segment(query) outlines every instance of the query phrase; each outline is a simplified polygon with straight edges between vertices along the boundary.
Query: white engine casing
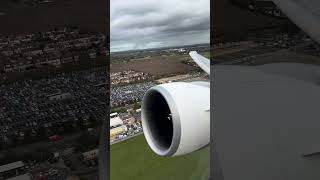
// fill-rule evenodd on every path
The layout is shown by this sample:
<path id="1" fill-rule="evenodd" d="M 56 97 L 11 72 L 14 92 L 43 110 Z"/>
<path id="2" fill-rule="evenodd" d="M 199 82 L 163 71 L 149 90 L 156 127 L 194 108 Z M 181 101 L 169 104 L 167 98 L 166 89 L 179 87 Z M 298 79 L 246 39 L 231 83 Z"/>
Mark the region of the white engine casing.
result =
<path id="1" fill-rule="evenodd" d="M 157 154 L 161 156 L 174 156 L 187 154 L 202 148 L 209 144 L 210 140 L 210 83 L 208 82 L 199 81 L 190 83 L 184 82 L 176 82 L 163 84 L 152 87 L 145 94 L 142 103 L 142 124 L 145 137 L 152 150 Z"/>

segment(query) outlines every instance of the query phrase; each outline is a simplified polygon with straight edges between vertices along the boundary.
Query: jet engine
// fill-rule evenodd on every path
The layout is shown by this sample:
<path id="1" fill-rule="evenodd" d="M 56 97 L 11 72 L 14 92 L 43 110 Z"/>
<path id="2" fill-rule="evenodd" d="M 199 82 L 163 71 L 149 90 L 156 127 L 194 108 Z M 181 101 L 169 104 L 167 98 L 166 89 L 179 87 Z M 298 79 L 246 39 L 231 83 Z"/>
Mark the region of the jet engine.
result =
<path id="1" fill-rule="evenodd" d="M 210 140 L 210 82 L 198 81 L 189 83 L 185 82 L 176 82 L 163 84 L 155 86 L 149 89 L 145 94 L 142 101 L 142 124 L 145 137 L 152 150 L 157 154 L 161 156 L 174 156 L 187 154 L 200 149 L 209 144 Z"/>

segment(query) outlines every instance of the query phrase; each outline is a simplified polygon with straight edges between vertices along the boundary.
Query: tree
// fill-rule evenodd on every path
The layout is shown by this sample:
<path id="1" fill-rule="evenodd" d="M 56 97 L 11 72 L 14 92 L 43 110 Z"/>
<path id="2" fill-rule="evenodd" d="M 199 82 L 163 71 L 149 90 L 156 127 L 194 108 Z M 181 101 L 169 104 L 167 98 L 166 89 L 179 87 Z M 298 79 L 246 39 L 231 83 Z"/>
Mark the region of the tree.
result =
<path id="1" fill-rule="evenodd" d="M 16 160 L 16 154 L 12 151 L 7 151 L 3 153 L 3 155 L 0 160 L 1 164 L 5 164 L 13 162 Z"/>
<path id="2" fill-rule="evenodd" d="M 79 117 L 77 122 L 77 126 L 82 130 L 86 129 L 85 128 L 84 121 L 82 117 Z"/>
<path id="3" fill-rule="evenodd" d="M 134 104 L 133 109 L 135 110 L 140 108 L 141 106 L 139 102 L 138 102 Z"/>
<path id="4" fill-rule="evenodd" d="M 76 150 L 80 152 L 81 152 L 93 149 L 97 147 L 99 142 L 99 138 L 96 136 L 87 132 L 83 132 L 76 140 Z"/>
<path id="5" fill-rule="evenodd" d="M 46 131 L 45 127 L 39 127 L 38 131 L 37 132 L 38 136 L 42 139 L 46 137 Z"/>

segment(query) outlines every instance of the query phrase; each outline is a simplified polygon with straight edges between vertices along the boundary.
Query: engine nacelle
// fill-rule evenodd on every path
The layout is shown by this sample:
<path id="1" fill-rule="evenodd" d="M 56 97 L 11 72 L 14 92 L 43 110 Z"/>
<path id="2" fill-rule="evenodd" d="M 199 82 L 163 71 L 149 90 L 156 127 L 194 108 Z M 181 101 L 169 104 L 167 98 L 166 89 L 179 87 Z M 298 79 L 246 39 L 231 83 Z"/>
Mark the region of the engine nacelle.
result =
<path id="1" fill-rule="evenodd" d="M 177 82 L 158 85 L 151 88 L 144 95 L 142 102 L 142 124 L 145 137 L 152 150 L 157 154 L 161 156 L 174 156 L 186 154 L 200 149 L 209 144 L 210 140 L 210 82 L 199 82 L 201 81 L 188 83 L 184 82 Z"/>

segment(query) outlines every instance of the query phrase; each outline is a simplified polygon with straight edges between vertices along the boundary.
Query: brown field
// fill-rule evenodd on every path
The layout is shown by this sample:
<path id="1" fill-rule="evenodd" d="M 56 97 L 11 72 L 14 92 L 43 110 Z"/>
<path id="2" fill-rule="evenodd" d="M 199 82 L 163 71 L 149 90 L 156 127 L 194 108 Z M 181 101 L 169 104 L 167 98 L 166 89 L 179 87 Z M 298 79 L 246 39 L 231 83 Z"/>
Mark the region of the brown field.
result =
<path id="1" fill-rule="evenodd" d="M 193 70 L 196 70 L 196 67 L 184 64 L 181 61 L 189 59 L 189 56 L 185 55 L 181 56 L 177 56 L 173 55 L 174 56 L 164 57 L 154 57 L 143 59 L 138 59 L 129 61 L 129 62 L 117 64 L 111 64 L 110 67 L 110 71 L 113 72 L 117 72 L 127 70 L 132 70 L 144 72 L 149 73 L 155 76 L 161 76 L 171 74 L 175 74 L 186 73 Z"/>

